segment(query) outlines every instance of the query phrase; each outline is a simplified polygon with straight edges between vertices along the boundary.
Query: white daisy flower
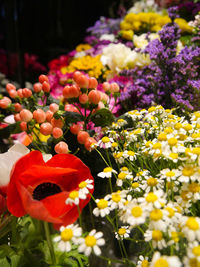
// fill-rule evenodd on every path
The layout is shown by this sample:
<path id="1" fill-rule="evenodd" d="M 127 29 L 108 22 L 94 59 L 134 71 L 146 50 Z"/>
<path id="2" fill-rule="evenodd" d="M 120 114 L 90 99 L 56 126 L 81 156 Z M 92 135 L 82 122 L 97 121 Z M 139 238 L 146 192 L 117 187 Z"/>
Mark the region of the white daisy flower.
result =
<path id="1" fill-rule="evenodd" d="M 157 266 L 161 267 L 165 266 L 172 267 L 181 267 L 182 265 L 181 261 L 180 260 L 177 256 L 171 256 L 161 255 L 160 252 L 156 251 L 153 256 L 152 260 L 150 264 L 150 267 L 159 267 Z"/>
<path id="2" fill-rule="evenodd" d="M 160 190 L 157 190 L 157 191 L 145 193 L 144 196 L 145 197 L 139 197 L 138 200 L 139 203 L 145 203 L 145 205 L 148 205 L 151 210 L 153 207 L 160 208 L 166 203 L 165 194 L 164 196 L 164 191 Z"/>
<path id="3" fill-rule="evenodd" d="M 144 223 L 148 214 L 147 213 L 146 208 L 145 210 L 145 205 L 141 204 L 139 204 L 134 200 L 127 205 L 127 210 L 125 216 L 124 214 L 127 223 L 131 225 L 131 227 L 135 227 L 136 226 Z"/>
<path id="4" fill-rule="evenodd" d="M 58 248 L 63 252 L 69 252 L 71 249 L 71 243 L 72 241 L 75 245 L 77 242 L 77 238 L 81 236 L 82 234 L 82 229 L 76 225 L 71 224 L 66 227 L 62 226 L 61 228 L 60 226 L 60 232 L 61 232 L 59 236 L 56 236 L 53 240 L 53 241 L 58 243 Z"/>
<path id="5" fill-rule="evenodd" d="M 182 231 L 189 242 L 192 242 L 196 240 L 200 241 L 200 218 L 196 217 L 188 217 L 186 216 L 182 218 L 181 227 L 182 225 Z"/>
<path id="6" fill-rule="evenodd" d="M 117 232 L 115 232 L 115 237 L 119 240 L 126 238 L 128 238 L 130 235 L 130 231 L 128 226 L 123 226 L 119 228 Z"/>
<path id="7" fill-rule="evenodd" d="M 162 249 L 166 247 L 167 247 L 167 245 L 163 235 L 162 231 L 155 229 L 151 230 L 147 230 L 144 234 L 144 237 L 146 242 L 152 241 L 152 244 L 153 248 L 157 248 L 161 250 Z"/>
<path id="8" fill-rule="evenodd" d="M 97 218 L 99 216 L 104 217 L 109 214 L 111 209 L 109 205 L 110 205 L 110 204 L 107 198 L 106 197 L 102 199 L 96 199 L 96 202 L 97 206 L 98 207 L 94 208 L 93 213 Z"/>
<path id="9" fill-rule="evenodd" d="M 90 189 L 91 191 L 94 187 L 93 180 L 87 179 L 86 180 L 81 182 L 81 184 L 80 182 L 78 186 L 79 188 L 79 193 L 87 195 L 89 192 Z"/>
<path id="10" fill-rule="evenodd" d="M 102 232 L 96 232 L 96 230 L 92 230 L 85 238 L 80 238 L 78 241 L 78 243 L 81 245 L 78 247 L 78 251 L 81 252 L 82 252 L 87 256 L 89 256 L 91 253 L 93 251 L 95 255 L 99 256 L 101 254 L 101 250 L 100 250 L 99 246 L 103 246 L 105 244 L 105 240 L 102 238 L 103 234 Z"/>
<path id="11" fill-rule="evenodd" d="M 85 199 L 87 198 L 86 194 L 80 191 L 75 190 L 70 192 L 68 197 L 65 202 L 67 204 L 73 205 L 71 204 L 79 205 L 80 198 L 81 199 Z"/>
<path id="12" fill-rule="evenodd" d="M 123 153 L 123 155 L 125 158 L 130 160 L 131 161 L 135 160 L 137 156 L 135 152 L 131 150 L 125 150 Z"/>
<path id="13" fill-rule="evenodd" d="M 139 257 L 139 261 L 138 259 L 136 267 L 148 267 L 149 265 L 148 257 L 146 255 L 145 257 L 141 255 Z"/>
<path id="14" fill-rule="evenodd" d="M 113 138 L 110 138 L 106 136 L 104 136 L 97 144 L 101 147 L 106 148 L 110 148 L 111 147 L 113 142 L 114 142 Z"/>
<path id="15" fill-rule="evenodd" d="M 107 168 L 104 168 L 103 172 L 98 173 L 97 176 L 101 177 L 102 178 L 111 178 L 113 173 L 117 174 L 117 170 L 116 172 L 113 168 L 109 167 L 105 167 Z"/>
<path id="16" fill-rule="evenodd" d="M 116 208 L 121 209 L 125 206 L 124 205 L 125 201 L 126 203 L 126 195 L 127 195 L 126 191 L 122 191 L 118 190 L 120 191 L 114 192 L 110 195 L 107 195 L 107 196 L 109 200 L 109 205 L 111 210 L 118 209 Z"/>

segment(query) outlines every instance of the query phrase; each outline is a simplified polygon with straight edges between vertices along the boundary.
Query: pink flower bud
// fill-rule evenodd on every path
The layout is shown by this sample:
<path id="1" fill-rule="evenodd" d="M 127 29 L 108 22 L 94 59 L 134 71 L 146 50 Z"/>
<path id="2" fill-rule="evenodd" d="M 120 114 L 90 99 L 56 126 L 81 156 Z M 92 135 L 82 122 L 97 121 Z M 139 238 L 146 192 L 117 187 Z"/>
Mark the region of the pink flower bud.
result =
<path id="1" fill-rule="evenodd" d="M 66 110 L 64 111 L 75 112 L 79 113 L 79 111 L 76 107 L 71 104 L 66 104 L 64 109 Z"/>
<path id="2" fill-rule="evenodd" d="M 100 92 L 96 90 L 93 90 L 89 92 L 88 97 L 89 102 L 93 104 L 98 104 L 101 99 L 101 97 Z"/>
<path id="3" fill-rule="evenodd" d="M 22 90 L 22 91 L 24 98 L 28 98 L 32 96 L 32 91 L 30 89 L 26 88 L 25 88 L 23 89 Z"/>
<path id="4" fill-rule="evenodd" d="M 22 109 L 20 112 L 20 117 L 22 121 L 28 122 L 32 120 L 33 116 L 32 112 L 27 109 Z"/>
<path id="5" fill-rule="evenodd" d="M 22 109 L 22 107 L 20 103 L 15 103 L 14 106 L 16 112 L 20 112 Z"/>
<path id="6" fill-rule="evenodd" d="M 43 135 L 47 136 L 51 134 L 53 129 L 53 126 L 48 122 L 44 122 L 46 123 L 42 123 L 40 126 L 40 131 Z"/>
<path id="7" fill-rule="evenodd" d="M 57 119 L 53 118 L 51 119 L 51 123 L 54 129 L 54 127 L 62 128 L 64 124 L 62 120 L 61 119 Z"/>
<path id="8" fill-rule="evenodd" d="M 60 138 L 63 134 L 63 133 L 62 129 L 61 129 L 57 127 L 56 127 L 54 128 L 53 129 L 52 134 L 55 139 L 56 139 Z"/>
<path id="9" fill-rule="evenodd" d="M 8 93 L 10 90 L 15 90 L 16 92 L 16 86 L 12 85 L 14 84 L 9 83 L 6 85 L 6 89 Z"/>
<path id="10" fill-rule="evenodd" d="M 79 71 L 75 71 L 73 75 L 73 78 L 75 82 L 77 82 L 77 78 L 81 75 L 83 74 Z"/>
<path id="11" fill-rule="evenodd" d="M 18 89 L 17 91 L 18 97 L 23 98 L 24 97 L 23 94 L 23 90 L 22 89 Z"/>
<path id="12" fill-rule="evenodd" d="M 53 117 L 53 111 L 52 113 L 49 109 L 46 113 L 46 121 L 50 122 Z"/>
<path id="13" fill-rule="evenodd" d="M 42 90 L 47 93 L 50 91 L 50 84 L 46 81 L 45 80 L 42 84 Z"/>
<path id="14" fill-rule="evenodd" d="M 45 122 L 46 118 L 46 114 L 42 109 L 38 109 L 33 112 L 33 117 L 37 123 L 41 123 Z"/>
<path id="15" fill-rule="evenodd" d="M 77 77 L 76 82 L 80 87 L 81 88 L 88 88 L 89 82 L 89 80 L 85 75 L 81 75 Z"/>
<path id="16" fill-rule="evenodd" d="M 55 145 L 54 149 L 57 154 L 67 154 L 68 152 L 68 147 L 67 143 L 66 143 L 62 141 L 60 142 L 59 143 Z"/>
<path id="17" fill-rule="evenodd" d="M 20 127 L 22 131 L 26 131 L 27 129 L 27 122 L 24 122 L 24 121 L 20 123 Z"/>
<path id="18" fill-rule="evenodd" d="M 112 94 L 116 92 L 119 92 L 119 85 L 116 83 L 111 83 L 110 86 L 110 90 Z"/>
<path id="19" fill-rule="evenodd" d="M 110 83 L 106 82 L 105 81 L 102 85 L 102 87 L 105 92 L 110 91 Z"/>
<path id="20" fill-rule="evenodd" d="M 11 89 L 9 92 L 9 96 L 14 99 L 15 98 L 19 95 L 18 94 L 16 90 Z"/>
<path id="21" fill-rule="evenodd" d="M 87 133 L 89 132 L 83 131 L 79 131 L 77 137 L 77 139 L 80 144 L 84 144 L 87 138 L 91 136 Z"/>
<path id="22" fill-rule="evenodd" d="M 90 78 L 89 79 L 89 83 L 88 88 L 93 88 L 94 89 L 98 86 L 98 82 L 97 82 L 96 78 L 92 77 Z"/>
<path id="23" fill-rule="evenodd" d="M 15 114 L 14 115 L 14 119 L 16 122 L 21 121 L 21 118 L 19 113 Z"/>
<path id="24" fill-rule="evenodd" d="M 51 103 L 53 104 L 50 104 L 49 108 L 52 113 L 54 113 L 58 111 L 59 109 L 59 105 L 55 103 Z"/>
<path id="25" fill-rule="evenodd" d="M 45 75 L 43 74 L 39 76 L 39 81 L 42 85 L 45 81 L 48 82 L 49 82 L 48 77 Z"/>
<path id="26" fill-rule="evenodd" d="M 79 102 L 82 104 L 84 104 L 88 102 L 88 95 L 84 93 L 85 94 L 81 94 L 79 97 Z"/>
<path id="27" fill-rule="evenodd" d="M 34 92 L 38 93 L 39 92 L 42 90 L 42 84 L 40 83 L 35 83 L 33 86 Z"/>
<path id="28" fill-rule="evenodd" d="M 77 135 L 81 129 L 82 129 L 81 124 L 74 124 L 69 127 L 71 128 L 69 128 L 71 133 L 75 135 Z"/>
<path id="29" fill-rule="evenodd" d="M 107 94 L 100 91 L 99 90 L 101 97 L 101 101 L 102 101 L 106 103 L 108 102 L 109 98 Z"/>
<path id="30" fill-rule="evenodd" d="M 10 98 L 6 97 L 3 97 L 0 101 L 0 108 L 4 109 L 8 108 L 8 107 L 11 103 L 12 102 Z"/>

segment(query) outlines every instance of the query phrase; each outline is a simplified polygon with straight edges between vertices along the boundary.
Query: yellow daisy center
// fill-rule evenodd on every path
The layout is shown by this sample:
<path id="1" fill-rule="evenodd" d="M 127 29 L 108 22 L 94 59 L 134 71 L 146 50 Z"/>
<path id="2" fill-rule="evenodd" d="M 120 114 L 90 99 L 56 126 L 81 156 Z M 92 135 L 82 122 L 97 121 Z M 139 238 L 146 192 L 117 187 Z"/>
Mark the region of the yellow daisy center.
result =
<path id="1" fill-rule="evenodd" d="M 196 183 L 194 182 L 190 184 L 189 185 L 188 187 L 190 192 L 195 193 L 200 192 L 200 187 L 199 183 Z"/>
<path id="2" fill-rule="evenodd" d="M 174 216 L 175 212 L 173 209 L 174 208 L 168 207 L 164 208 L 167 210 L 169 214 L 168 213 L 168 217 L 170 217 L 170 218 Z"/>
<path id="3" fill-rule="evenodd" d="M 197 154 L 195 155 L 200 155 L 200 147 L 195 147 L 194 149 L 193 147 L 192 153 Z"/>
<path id="4" fill-rule="evenodd" d="M 190 124 L 186 124 L 182 126 L 184 127 L 183 128 L 187 131 L 192 130 L 192 125 Z"/>
<path id="5" fill-rule="evenodd" d="M 177 232 L 171 232 L 171 237 L 172 239 L 175 243 L 179 242 L 179 237 Z"/>
<path id="6" fill-rule="evenodd" d="M 97 206 L 99 209 L 103 209 L 107 207 L 108 207 L 108 201 L 104 199 L 100 199 L 97 204 Z"/>
<path id="7" fill-rule="evenodd" d="M 135 154 L 136 153 L 132 151 L 128 151 L 127 154 L 130 156 L 134 156 Z"/>
<path id="8" fill-rule="evenodd" d="M 154 202 L 158 199 L 157 195 L 156 195 L 152 192 L 150 192 L 146 197 L 146 201 L 149 202 Z"/>
<path id="9" fill-rule="evenodd" d="M 186 226 L 190 229 L 194 231 L 198 230 L 199 229 L 199 225 L 195 218 L 193 217 L 192 217 L 188 218 L 188 220 L 186 222 Z"/>
<path id="10" fill-rule="evenodd" d="M 173 132 L 173 129 L 170 127 L 168 127 L 164 129 L 164 132 L 167 134 L 169 134 Z"/>
<path id="11" fill-rule="evenodd" d="M 157 221 L 161 219 L 162 219 L 163 215 L 162 211 L 159 209 L 155 209 L 153 210 L 152 210 L 150 214 L 150 218 L 155 221 Z"/>
<path id="12" fill-rule="evenodd" d="M 111 142 L 110 141 L 109 137 L 106 137 L 106 136 L 102 138 L 102 142 L 105 143 Z"/>
<path id="13" fill-rule="evenodd" d="M 77 191 L 72 191 L 71 193 L 70 191 L 69 198 L 70 198 L 74 200 L 78 197 L 79 197 L 79 192 Z"/>
<path id="14" fill-rule="evenodd" d="M 149 262 L 147 260 L 143 260 L 141 266 L 142 267 L 149 267 Z"/>
<path id="15" fill-rule="evenodd" d="M 170 171 L 166 173 L 166 176 L 171 177 L 175 176 L 175 172 L 174 171 Z"/>
<path id="16" fill-rule="evenodd" d="M 166 141 L 167 139 L 167 135 L 164 133 L 160 133 L 158 136 L 158 140 L 161 141 Z"/>
<path id="17" fill-rule="evenodd" d="M 160 266 L 165 267 L 169 267 L 169 265 L 166 259 L 165 259 L 161 257 L 161 258 L 157 260 L 154 264 L 154 267 L 162 267 Z"/>
<path id="18" fill-rule="evenodd" d="M 161 149 L 161 143 L 156 143 L 154 144 L 153 145 L 153 149 Z"/>
<path id="19" fill-rule="evenodd" d="M 187 166 L 183 168 L 182 173 L 184 176 L 192 176 L 195 172 L 193 167 Z"/>
<path id="20" fill-rule="evenodd" d="M 73 233 L 72 229 L 64 229 L 61 233 L 61 239 L 66 242 L 67 241 L 71 240 L 72 236 L 73 238 Z"/>
<path id="21" fill-rule="evenodd" d="M 126 229 L 124 228 L 120 228 L 118 231 L 119 236 L 120 235 L 124 235 L 126 233 Z"/>
<path id="22" fill-rule="evenodd" d="M 124 180 L 125 179 L 127 174 L 122 172 L 118 174 L 118 179 Z"/>
<path id="23" fill-rule="evenodd" d="M 112 194 L 112 200 L 117 203 L 120 202 L 121 198 L 120 194 L 116 193 Z"/>
<path id="24" fill-rule="evenodd" d="M 200 262 L 195 258 L 193 258 L 189 260 L 190 267 L 200 267 Z"/>
<path id="25" fill-rule="evenodd" d="M 112 168 L 111 167 L 108 167 L 104 168 L 103 172 L 107 173 L 108 172 L 112 172 Z"/>
<path id="26" fill-rule="evenodd" d="M 173 159 L 177 159 L 178 157 L 178 153 L 175 153 L 171 152 L 169 156 L 169 157 Z"/>
<path id="27" fill-rule="evenodd" d="M 131 210 L 131 214 L 132 212 L 133 217 L 140 217 L 141 216 L 143 211 L 142 212 L 142 208 L 138 206 L 133 207 Z"/>
<path id="28" fill-rule="evenodd" d="M 138 182 L 134 182 L 133 184 L 132 182 L 132 188 L 136 188 L 139 187 L 139 183 Z"/>
<path id="29" fill-rule="evenodd" d="M 168 140 L 168 144 L 171 146 L 175 146 L 177 143 L 177 139 L 173 137 L 169 139 Z"/>
<path id="30" fill-rule="evenodd" d="M 79 183 L 79 188 L 83 189 L 84 188 L 87 186 L 87 182 L 83 181 L 84 182 Z"/>
<path id="31" fill-rule="evenodd" d="M 85 243 L 87 245 L 85 246 L 92 247 L 96 245 L 96 238 L 93 236 L 88 235 L 85 239 Z"/>
<path id="32" fill-rule="evenodd" d="M 200 245 L 197 246 L 192 249 L 193 254 L 196 256 L 200 256 Z"/>
<path id="33" fill-rule="evenodd" d="M 163 236 L 162 232 L 159 230 L 153 230 L 152 233 L 152 239 L 156 241 L 158 241 L 162 240 Z"/>
<path id="34" fill-rule="evenodd" d="M 176 123 L 174 126 L 175 129 L 178 130 L 182 127 L 182 124 L 180 123 Z"/>
<path id="35" fill-rule="evenodd" d="M 156 178 L 150 177 L 152 178 L 147 179 L 147 184 L 152 187 L 157 185 L 158 182 Z"/>

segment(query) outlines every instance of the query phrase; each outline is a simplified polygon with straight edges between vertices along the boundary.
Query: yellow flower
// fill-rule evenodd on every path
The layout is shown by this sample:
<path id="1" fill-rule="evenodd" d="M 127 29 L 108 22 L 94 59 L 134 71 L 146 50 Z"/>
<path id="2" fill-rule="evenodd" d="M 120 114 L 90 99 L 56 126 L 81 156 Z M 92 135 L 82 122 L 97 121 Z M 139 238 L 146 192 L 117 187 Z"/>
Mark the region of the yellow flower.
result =
<path id="1" fill-rule="evenodd" d="M 103 66 L 103 65 L 100 60 L 101 55 L 94 57 L 87 55 L 80 58 L 76 58 L 70 62 L 69 66 L 62 68 L 61 71 L 64 74 L 68 72 L 73 72 L 77 70 L 80 70 L 85 72 L 88 73 L 89 76 L 97 78 L 102 74 Z"/>
<path id="2" fill-rule="evenodd" d="M 85 51 L 91 49 L 91 46 L 88 44 L 80 44 L 76 47 L 76 51 L 78 52 Z"/>
<path id="3" fill-rule="evenodd" d="M 132 40 L 133 38 L 133 31 L 131 30 L 124 30 L 120 31 L 120 33 L 121 37 L 127 40 Z"/>

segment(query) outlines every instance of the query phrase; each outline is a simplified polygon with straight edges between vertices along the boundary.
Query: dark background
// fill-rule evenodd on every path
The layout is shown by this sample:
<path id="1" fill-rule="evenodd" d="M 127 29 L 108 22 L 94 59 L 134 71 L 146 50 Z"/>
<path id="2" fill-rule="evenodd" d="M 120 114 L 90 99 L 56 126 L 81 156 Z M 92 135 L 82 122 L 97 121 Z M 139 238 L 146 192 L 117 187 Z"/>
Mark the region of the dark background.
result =
<path id="1" fill-rule="evenodd" d="M 83 1 L 69 0 L 0 0 L 0 55 L 4 54 L 4 59 L 7 63 L 3 63 L 8 69 L 12 64 L 11 54 L 16 53 L 18 60 L 18 66 L 15 74 L 11 74 L 8 72 L 7 77 L 17 79 L 19 83 L 23 83 L 25 78 L 23 74 L 24 62 L 23 54 L 27 52 L 38 56 L 38 61 L 46 66 L 47 66 L 48 61 L 62 54 L 65 54 L 75 48 L 75 46 L 82 42 L 86 34 L 86 29 L 94 24 L 98 20 L 100 16 L 111 17 L 119 17 L 118 10 L 120 5 L 122 6 L 130 7 L 133 1 L 127 0 L 87 0 Z"/>

